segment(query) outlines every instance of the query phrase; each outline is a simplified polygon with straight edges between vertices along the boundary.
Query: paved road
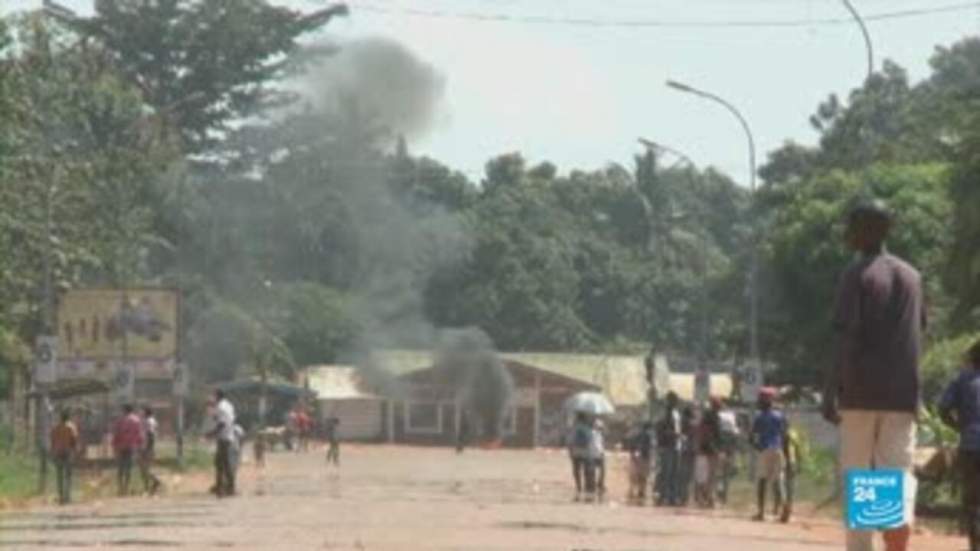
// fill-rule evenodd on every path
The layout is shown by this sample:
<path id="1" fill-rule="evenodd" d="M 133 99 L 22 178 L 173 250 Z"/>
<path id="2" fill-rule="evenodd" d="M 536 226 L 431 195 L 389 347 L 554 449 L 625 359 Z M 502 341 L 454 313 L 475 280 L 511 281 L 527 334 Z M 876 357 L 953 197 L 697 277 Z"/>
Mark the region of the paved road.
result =
<path id="1" fill-rule="evenodd" d="M 184 482 L 180 490 L 161 498 L 129 498 L 60 508 L 48 507 L 6 515 L 0 521 L 0 549 L 169 549 L 301 550 L 308 549 L 434 550 L 729 551 L 841 550 L 840 534 L 827 524 L 797 525 L 756 524 L 727 513 L 704 514 L 627 506 L 611 501 L 604 504 L 574 504 L 568 491 L 566 461 L 560 452 L 468 451 L 460 457 L 447 450 L 379 446 L 346 448 L 342 469 L 327 468 L 320 453 L 272 455 L 264 471 L 243 466 L 242 496 L 220 501 L 203 493 L 207 483 L 203 477 Z M 920 549 L 960 550 L 950 539 Z M 623 495 L 618 475 L 609 495 Z"/>

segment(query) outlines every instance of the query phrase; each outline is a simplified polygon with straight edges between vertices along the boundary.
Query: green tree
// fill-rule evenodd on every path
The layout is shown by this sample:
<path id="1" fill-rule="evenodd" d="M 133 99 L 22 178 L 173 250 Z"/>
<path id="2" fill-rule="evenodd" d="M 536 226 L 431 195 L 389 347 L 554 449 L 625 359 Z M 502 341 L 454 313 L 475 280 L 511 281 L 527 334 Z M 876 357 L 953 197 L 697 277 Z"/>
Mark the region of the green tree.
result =
<path id="1" fill-rule="evenodd" d="M 948 170 L 940 165 L 919 165 L 901 166 L 879 165 L 859 174 L 836 171 L 816 177 L 800 188 L 790 203 L 777 212 L 766 242 L 766 253 L 772 285 L 768 300 L 777 314 L 769 316 L 763 330 L 768 350 L 783 369 L 782 377 L 792 381 L 812 383 L 818 381 L 822 363 L 829 361 L 830 339 L 829 319 L 838 275 L 851 257 L 842 243 L 842 221 L 850 205 L 871 186 L 876 196 L 885 199 L 899 216 L 888 247 L 915 265 L 924 276 L 933 322 L 941 326 L 949 306 L 937 276 L 943 268 L 950 237 L 945 227 L 953 209 L 948 194 Z"/>
<path id="2" fill-rule="evenodd" d="M 321 28 L 335 16 L 346 14 L 346 7 L 340 4 L 306 14 L 284 7 L 274 6 L 265 0 L 162 0 L 151 2 L 140 0 L 98 0 L 92 17 L 72 19 L 68 23 L 86 38 L 103 45 L 112 62 L 129 83 L 139 87 L 146 104 L 157 110 L 170 112 L 169 118 L 179 130 L 183 151 L 196 153 L 220 143 L 220 133 L 227 130 L 229 121 L 260 115 L 270 107 L 280 107 L 295 98 L 273 84 L 290 74 L 301 48 L 298 39 Z M 321 49 L 306 50 L 305 54 L 333 51 Z"/>

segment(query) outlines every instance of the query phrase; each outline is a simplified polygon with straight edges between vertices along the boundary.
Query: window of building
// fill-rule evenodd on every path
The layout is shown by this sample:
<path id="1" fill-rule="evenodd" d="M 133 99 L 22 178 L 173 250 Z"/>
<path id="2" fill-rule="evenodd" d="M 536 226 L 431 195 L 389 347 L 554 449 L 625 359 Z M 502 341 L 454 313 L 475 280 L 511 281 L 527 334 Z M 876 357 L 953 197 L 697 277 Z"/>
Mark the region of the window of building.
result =
<path id="1" fill-rule="evenodd" d="M 405 431 L 411 433 L 442 433 L 442 409 L 439 403 L 429 402 L 421 402 L 419 403 L 407 403 L 405 409 Z"/>

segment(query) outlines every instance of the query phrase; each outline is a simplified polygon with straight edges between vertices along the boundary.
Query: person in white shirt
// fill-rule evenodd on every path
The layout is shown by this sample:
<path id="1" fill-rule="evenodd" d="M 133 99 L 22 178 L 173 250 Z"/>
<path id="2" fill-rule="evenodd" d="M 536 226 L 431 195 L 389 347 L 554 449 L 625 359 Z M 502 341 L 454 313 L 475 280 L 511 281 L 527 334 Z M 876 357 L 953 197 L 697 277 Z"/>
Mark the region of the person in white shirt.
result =
<path id="1" fill-rule="evenodd" d="M 209 436 L 216 438 L 215 469 L 216 482 L 213 490 L 218 497 L 235 495 L 235 472 L 232 465 L 233 453 L 232 448 L 235 442 L 235 413 L 233 405 L 226 398 L 223 391 L 219 389 L 214 392 L 215 407 L 213 415 L 214 427 Z"/>
<path id="2" fill-rule="evenodd" d="M 140 472 L 144 486 L 144 490 L 151 495 L 155 495 L 162 485 L 160 479 L 152 473 L 152 466 L 155 459 L 155 444 L 157 439 L 158 423 L 150 407 L 143 407 L 142 425 L 144 440 L 144 445 L 139 458 L 139 462 Z"/>
<path id="3" fill-rule="evenodd" d="M 592 425 L 592 437 L 589 443 L 588 452 L 588 457 L 594 467 L 596 475 L 596 490 L 598 495 L 601 496 L 605 494 L 605 463 L 604 456 L 605 452 L 604 445 L 604 433 L 605 427 L 600 419 L 594 417 Z"/>
<path id="4" fill-rule="evenodd" d="M 237 477 L 238 469 L 241 463 L 242 451 L 244 446 L 245 432 L 242 426 L 236 423 L 234 425 L 233 444 L 231 448 L 231 466 L 233 474 Z"/>

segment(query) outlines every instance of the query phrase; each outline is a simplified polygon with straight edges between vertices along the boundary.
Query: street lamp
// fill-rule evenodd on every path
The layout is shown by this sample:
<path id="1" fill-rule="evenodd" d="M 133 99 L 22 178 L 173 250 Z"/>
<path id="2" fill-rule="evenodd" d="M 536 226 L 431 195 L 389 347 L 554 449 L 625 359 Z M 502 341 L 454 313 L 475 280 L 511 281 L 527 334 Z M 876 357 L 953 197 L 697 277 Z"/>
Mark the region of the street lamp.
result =
<path id="1" fill-rule="evenodd" d="M 756 189 L 756 154 L 755 141 L 750 127 L 746 119 L 734 105 L 719 96 L 673 80 L 667 80 L 667 86 L 678 91 L 695 95 L 721 105 L 733 115 L 739 122 L 744 131 L 748 145 L 748 154 L 750 190 L 754 202 Z M 755 238 L 755 231 L 753 230 L 749 279 L 750 304 L 749 309 L 749 352 L 750 360 L 757 364 L 759 360 L 758 333 L 758 287 L 757 283 L 758 265 L 758 248 Z"/>
<path id="2" fill-rule="evenodd" d="M 701 233 L 701 249 L 700 253 L 701 259 L 701 302 L 700 306 L 701 314 L 698 351 L 699 359 L 699 371 L 708 374 L 708 382 L 707 389 L 710 394 L 710 373 L 707 367 L 707 334 L 708 320 L 707 307 L 708 303 L 707 298 L 708 231 L 706 226 Z M 668 153 L 676 157 L 690 168 L 688 172 L 691 186 L 695 184 L 695 171 L 698 167 L 689 156 L 679 150 L 645 138 L 639 137 L 638 142 L 649 150 Z M 703 217 L 707 212 L 701 212 Z M 697 383 L 694 390 L 698 389 Z"/>
<path id="3" fill-rule="evenodd" d="M 843 4 L 850 13 L 861 30 L 865 45 L 867 61 L 867 78 L 870 79 L 874 71 L 874 59 L 873 46 L 870 34 L 866 24 L 860 14 L 850 0 L 842 0 Z"/>

